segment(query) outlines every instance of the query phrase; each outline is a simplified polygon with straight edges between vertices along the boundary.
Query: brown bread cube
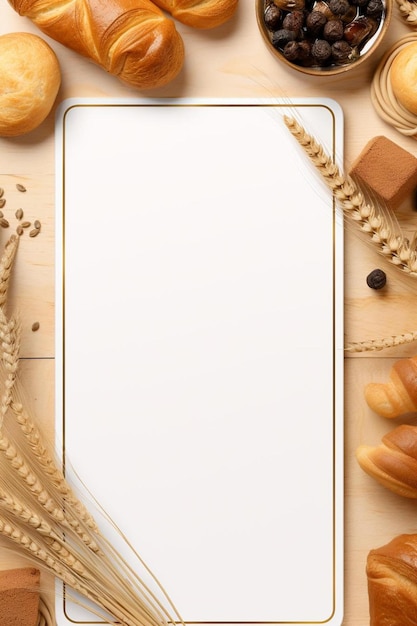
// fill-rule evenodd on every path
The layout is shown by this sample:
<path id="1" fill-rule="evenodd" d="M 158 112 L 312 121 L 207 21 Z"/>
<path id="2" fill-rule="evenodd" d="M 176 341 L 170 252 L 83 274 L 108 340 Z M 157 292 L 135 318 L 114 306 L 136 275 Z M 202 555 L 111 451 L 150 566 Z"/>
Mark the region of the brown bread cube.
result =
<path id="1" fill-rule="evenodd" d="M 415 189 L 417 185 L 417 158 L 397 144 L 384 136 L 377 136 L 369 141 L 353 164 L 349 173 L 361 188 L 375 194 L 385 203 L 387 207 L 393 210 L 397 209 L 403 202 Z"/>
<path id="2" fill-rule="evenodd" d="M 12 569 L 0 571 L 0 626 L 37 626 L 38 622 L 39 612 L 40 570 L 32 567 Z"/>

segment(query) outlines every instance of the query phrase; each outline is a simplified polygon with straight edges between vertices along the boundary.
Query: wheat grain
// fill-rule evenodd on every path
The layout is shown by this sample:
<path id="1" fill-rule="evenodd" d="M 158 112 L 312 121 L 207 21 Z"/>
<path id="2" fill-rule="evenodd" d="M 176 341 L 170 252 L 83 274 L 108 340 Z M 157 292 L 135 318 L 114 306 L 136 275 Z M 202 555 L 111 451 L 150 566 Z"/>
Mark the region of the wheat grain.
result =
<path id="1" fill-rule="evenodd" d="M 38 464 L 40 469 L 65 500 L 65 503 L 73 509 L 77 514 L 79 518 L 86 526 L 92 530 L 97 531 L 98 527 L 93 517 L 75 495 L 65 479 L 63 474 L 56 465 L 54 460 L 43 443 L 41 435 L 36 425 L 25 410 L 21 403 L 12 402 L 11 408 L 24 434 L 33 453 L 34 458 Z"/>
<path id="2" fill-rule="evenodd" d="M 6 244 L 3 254 L 0 261 L 0 307 L 3 307 L 6 301 L 12 268 L 19 242 L 19 238 L 13 235 L 11 236 Z"/>
<path id="3" fill-rule="evenodd" d="M 287 127 L 303 148 L 326 184 L 332 192 L 337 203 L 343 211 L 343 215 L 355 225 L 361 233 L 365 233 L 378 252 L 394 266 L 409 276 L 417 277 L 417 252 L 411 249 L 409 242 L 402 234 L 393 233 L 391 226 L 379 206 L 374 203 L 367 202 L 364 193 L 348 174 L 343 172 L 326 153 L 323 148 L 295 119 L 284 115 L 284 121 Z"/>

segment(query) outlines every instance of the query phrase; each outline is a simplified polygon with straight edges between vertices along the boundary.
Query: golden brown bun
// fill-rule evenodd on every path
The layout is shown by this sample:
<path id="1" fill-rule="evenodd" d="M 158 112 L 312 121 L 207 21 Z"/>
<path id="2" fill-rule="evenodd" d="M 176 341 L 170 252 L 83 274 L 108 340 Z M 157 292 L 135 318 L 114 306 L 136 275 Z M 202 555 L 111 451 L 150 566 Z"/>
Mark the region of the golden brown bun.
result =
<path id="1" fill-rule="evenodd" d="M 184 60 L 184 45 L 173 21 L 164 15 L 162 11 L 149 0 L 76 0 L 72 2 L 62 2 L 62 0 L 8 0 L 12 7 L 21 15 L 28 17 L 47 35 L 69 48 L 90 59 L 126 83 L 136 88 L 147 89 L 162 86 L 176 77 L 182 68 Z"/>
<path id="2" fill-rule="evenodd" d="M 367 560 L 367 568 L 370 626 L 415 626 L 417 622 L 417 534 L 401 534 L 386 545 L 370 551 Z"/>
<path id="3" fill-rule="evenodd" d="M 28 133 L 38 127 L 46 118 L 52 109 L 60 86 L 61 78 L 60 68 L 56 55 L 49 45 L 42 39 L 35 35 L 27 33 L 11 33 L 0 36 L 0 70 L 1 78 L 0 101 L 0 136 L 16 136 Z"/>
<path id="4" fill-rule="evenodd" d="M 398 101 L 409 111 L 417 115 L 417 43 L 412 42 L 402 49 L 401 49 L 392 62 L 390 72 L 390 79 L 393 92 Z"/>
<path id="5" fill-rule="evenodd" d="M 365 388 L 365 399 L 369 407 L 381 416 L 389 418 L 394 418 L 404 414 L 417 411 L 417 357 L 399 359 L 393 366 L 389 375 L 389 380 L 385 383 L 370 383 Z"/>
<path id="6" fill-rule="evenodd" d="M 410 425 L 400 425 L 384 436 L 381 443 L 375 447 L 363 445 L 359 446 L 356 451 L 356 457 L 361 468 L 386 488 L 398 495 L 416 499 L 417 495 L 417 427 Z"/>
<path id="7" fill-rule="evenodd" d="M 417 535 L 411 534 L 404 534 L 396 537 L 386 545 L 369 552 L 366 565 L 366 571 L 368 579 L 368 587 L 370 626 L 415 626 L 417 622 Z"/>
<path id="8" fill-rule="evenodd" d="M 195 28 L 206 29 L 217 27 L 231 18 L 237 8 L 238 0 L 154 0 L 155 4 L 172 15 L 181 22 Z"/>

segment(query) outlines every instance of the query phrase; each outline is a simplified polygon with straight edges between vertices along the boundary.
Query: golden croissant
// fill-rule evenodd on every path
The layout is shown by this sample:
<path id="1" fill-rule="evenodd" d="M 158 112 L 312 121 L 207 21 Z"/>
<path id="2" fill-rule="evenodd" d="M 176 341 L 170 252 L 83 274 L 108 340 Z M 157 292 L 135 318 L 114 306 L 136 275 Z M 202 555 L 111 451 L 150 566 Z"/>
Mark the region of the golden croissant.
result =
<path id="1" fill-rule="evenodd" d="M 394 418 L 404 414 L 417 411 L 417 356 L 414 357 L 401 359 L 395 362 L 390 372 L 388 381 L 384 383 L 369 383 L 365 388 L 365 399 L 369 407 L 381 416 L 389 418 Z"/>
<path id="2" fill-rule="evenodd" d="M 401 534 L 385 545 L 370 551 L 368 555 L 366 568 L 368 587 L 370 626 L 416 626 L 417 622 L 417 534 Z"/>
<path id="3" fill-rule="evenodd" d="M 184 43 L 172 20 L 168 17 L 150 0 L 68 0 L 9 0 L 9 4 L 21 15 L 30 18 L 42 32 L 65 46 L 90 59 L 112 74 L 131 86 L 142 89 L 154 88 L 166 84 L 178 75 L 184 63 Z"/>
<path id="4" fill-rule="evenodd" d="M 356 457 L 361 468 L 385 487 L 396 494 L 410 498 L 417 498 L 417 426 L 403 424 L 397 427 L 383 437 L 381 443 L 375 447 L 363 445 L 359 446 L 356 451 Z"/>

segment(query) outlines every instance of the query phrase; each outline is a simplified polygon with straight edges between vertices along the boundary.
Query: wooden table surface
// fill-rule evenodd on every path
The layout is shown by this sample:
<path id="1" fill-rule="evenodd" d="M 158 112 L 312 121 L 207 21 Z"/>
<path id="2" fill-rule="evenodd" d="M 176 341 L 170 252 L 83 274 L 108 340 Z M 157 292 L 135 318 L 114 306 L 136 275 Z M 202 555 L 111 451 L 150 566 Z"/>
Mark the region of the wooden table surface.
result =
<path id="1" fill-rule="evenodd" d="M 153 91 L 139 92 L 124 85 L 87 60 L 45 37 L 57 54 L 62 69 L 62 84 L 56 104 L 69 97 L 272 97 L 331 97 L 340 103 L 345 117 L 345 170 L 369 140 L 376 135 L 385 135 L 417 156 L 417 141 L 404 136 L 381 120 L 374 111 L 370 96 L 370 84 L 376 65 L 384 52 L 402 36 L 413 31 L 402 19 L 396 5 L 387 37 L 376 56 L 365 65 L 343 77 L 309 77 L 281 66 L 266 47 L 258 31 L 253 0 L 241 0 L 237 13 L 229 23 L 213 31 L 202 32 L 177 24 L 185 42 L 186 62 L 181 75 L 168 86 Z M 54 388 L 54 117 L 52 113 L 43 125 L 27 136 L 0 140 L 0 187 L 4 187 L 6 200 L 5 215 L 13 222 L 15 209 L 22 207 L 28 220 L 40 219 L 42 225 L 41 235 L 35 238 L 23 237 L 19 247 L 9 307 L 20 310 L 23 323 L 21 373 L 37 414 L 49 434 L 53 435 Z M 371 380 L 384 380 L 395 359 L 417 354 L 417 345 L 411 344 L 382 351 L 357 354 L 345 353 L 345 436 L 346 440 L 345 519 L 345 626 L 364 626 L 369 623 L 365 563 L 368 551 L 385 543 L 398 534 L 417 531 L 417 509 L 415 503 L 396 496 L 385 490 L 362 472 L 355 459 L 355 448 L 362 443 L 377 444 L 383 434 L 392 428 L 393 424 L 373 414 L 366 406 L 363 393 L 364 385 Z M 348 230 L 346 234 L 345 277 L 345 329 L 347 341 L 359 341 L 389 336 L 417 330 L 413 285 L 398 279 L 398 273 L 387 268 L 388 286 L 383 295 L 367 288 L 365 276 L 381 263 L 375 251 Z M 39 33 L 29 20 L 19 17 L 4 0 L 0 0 L 0 34 L 19 31 Z M 21 562 L 4 548 L 0 552 L 1 569 Z M 417 217 L 412 206 L 405 206 L 399 217 L 412 226 Z M 24 194 L 16 191 L 16 183 L 23 183 L 28 191 Z M 4 245 L 9 233 L 6 228 L 0 235 L 0 244 Z M 35 320 L 41 325 L 37 333 L 30 330 Z"/>

